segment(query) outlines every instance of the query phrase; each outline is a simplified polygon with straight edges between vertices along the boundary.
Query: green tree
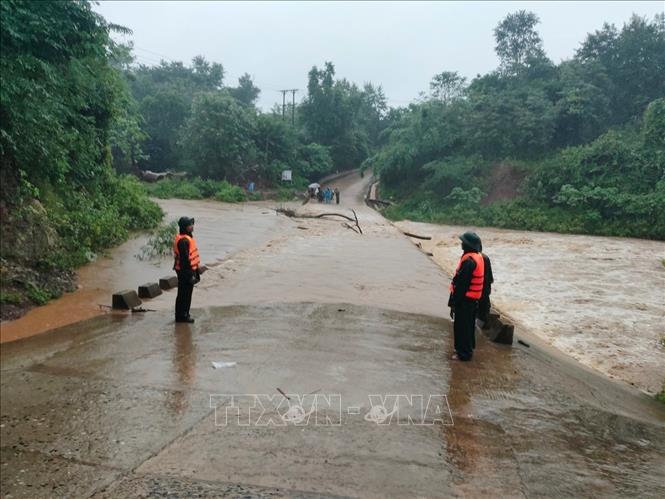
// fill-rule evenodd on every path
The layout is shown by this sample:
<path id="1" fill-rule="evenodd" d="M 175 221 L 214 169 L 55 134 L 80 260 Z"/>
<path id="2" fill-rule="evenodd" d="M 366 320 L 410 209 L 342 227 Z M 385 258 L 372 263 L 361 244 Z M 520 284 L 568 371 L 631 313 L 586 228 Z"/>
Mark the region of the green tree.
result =
<path id="1" fill-rule="evenodd" d="M 458 71 L 444 71 L 435 75 L 430 82 L 430 94 L 432 98 L 440 100 L 446 103 L 450 102 L 453 99 L 461 96 L 465 88 L 466 78 L 459 75 Z"/>
<path id="2" fill-rule="evenodd" d="M 230 94 L 240 102 L 246 105 L 253 106 L 260 95 L 260 89 L 255 86 L 251 77 L 247 72 L 238 79 L 238 86 L 234 88 L 229 88 Z"/>
<path id="3" fill-rule="evenodd" d="M 193 102 L 191 115 L 186 122 L 181 139 L 181 144 L 191 166 L 191 171 L 205 178 L 224 179 L 233 182 L 245 181 L 249 171 L 255 171 L 259 154 L 253 139 L 256 135 L 256 121 L 254 112 L 239 104 L 235 99 L 223 93 L 210 92 L 198 94 Z"/>
<path id="4" fill-rule="evenodd" d="M 665 14 L 655 16 L 652 22 L 635 15 L 619 30 L 613 25 L 605 24 L 601 30 L 587 36 L 576 55 L 576 59 L 586 66 L 591 65 L 600 66 L 607 76 L 607 82 L 602 92 L 610 98 L 611 124 L 618 124 L 643 113 L 648 103 L 657 98 L 665 96 L 665 20 Z"/>
<path id="5" fill-rule="evenodd" d="M 496 43 L 495 50 L 501 61 L 501 69 L 508 74 L 518 74 L 526 68 L 545 58 L 545 54 L 542 45 L 542 41 L 536 29 L 540 21 L 535 13 L 521 10 L 515 13 L 507 15 L 495 28 L 494 33 Z"/>

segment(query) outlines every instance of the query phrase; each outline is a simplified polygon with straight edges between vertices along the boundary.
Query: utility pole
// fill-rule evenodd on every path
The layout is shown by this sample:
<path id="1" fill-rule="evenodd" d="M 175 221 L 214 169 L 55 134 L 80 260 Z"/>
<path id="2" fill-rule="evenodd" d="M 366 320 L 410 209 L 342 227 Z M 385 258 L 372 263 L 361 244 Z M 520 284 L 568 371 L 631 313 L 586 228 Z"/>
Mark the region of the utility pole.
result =
<path id="1" fill-rule="evenodd" d="M 299 90 L 297 89 L 291 89 L 292 95 L 292 126 L 295 126 L 295 93 Z"/>
<path id="2" fill-rule="evenodd" d="M 280 90 L 282 94 L 283 98 L 282 113 L 282 117 L 284 121 L 285 118 L 285 106 L 286 106 L 285 102 L 286 92 L 289 90 Z"/>
<path id="3" fill-rule="evenodd" d="M 285 119 L 286 97 L 287 92 L 292 92 L 292 124 L 295 125 L 295 94 L 299 89 L 284 89 L 279 91 L 282 93 L 283 100 L 282 109 L 282 116 L 283 120 Z"/>

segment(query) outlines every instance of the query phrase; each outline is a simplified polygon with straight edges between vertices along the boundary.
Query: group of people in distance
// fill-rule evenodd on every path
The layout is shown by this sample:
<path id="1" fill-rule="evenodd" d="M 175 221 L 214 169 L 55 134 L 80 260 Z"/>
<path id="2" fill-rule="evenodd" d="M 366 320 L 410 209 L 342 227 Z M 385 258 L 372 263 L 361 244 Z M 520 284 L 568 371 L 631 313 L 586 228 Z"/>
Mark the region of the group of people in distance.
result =
<path id="1" fill-rule="evenodd" d="M 316 197 L 319 202 L 322 203 L 331 204 L 334 197 L 336 204 L 340 204 L 340 192 L 338 188 L 332 189 L 329 186 L 324 189 L 320 187 L 310 190 L 310 197 Z"/>
<path id="2" fill-rule="evenodd" d="M 476 318 L 486 322 L 490 309 L 490 297 L 493 274 L 489 258 L 482 253 L 482 242 L 475 232 L 467 232 L 459 236 L 463 253 L 459 261 L 449 288 L 450 294 L 448 304 L 453 325 L 455 353 L 452 360 L 471 361 L 475 347 L 475 334 Z M 174 269 L 178 276 L 178 292 L 175 305 L 175 322 L 194 323 L 190 313 L 193 286 L 199 282 L 202 269 L 201 262 L 196 242 L 193 236 L 194 218 L 181 217 L 178 223 L 179 231 L 175 238 L 173 246 L 174 260 Z M 324 191 L 320 189 L 317 194 L 322 193 L 318 201 L 330 203 L 334 194 L 339 204 L 339 191 L 328 188 Z"/>

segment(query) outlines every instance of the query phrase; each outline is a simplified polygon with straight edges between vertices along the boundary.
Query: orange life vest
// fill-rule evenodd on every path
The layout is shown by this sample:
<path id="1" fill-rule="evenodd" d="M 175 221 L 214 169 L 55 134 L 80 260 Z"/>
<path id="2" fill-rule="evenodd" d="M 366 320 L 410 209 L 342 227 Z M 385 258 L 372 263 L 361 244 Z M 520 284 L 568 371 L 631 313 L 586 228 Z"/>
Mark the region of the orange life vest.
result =
<path id="1" fill-rule="evenodd" d="M 476 265 L 474 270 L 469 288 L 465 294 L 466 298 L 477 300 L 481 299 L 484 282 L 484 260 L 481 253 L 469 252 L 463 255 L 460 259 L 456 269 L 456 276 L 459 271 L 464 261 L 470 258 L 473 259 Z M 454 285 L 452 281 L 449 288 L 451 293 L 454 293 Z"/>
<path id="2" fill-rule="evenodd" d="M 180 270 L 180 256 L 178 246 L 179 242 L 183 239 L 187 239 L 189 242 L 189 259 L 190 265 L 192 270 L 197 270 L 200 264 L 200 258 L 197 246 L 194 238 L 186 234 L 178 234 L 175 239 L 174 244 L 174 249 L 173 249 L 175 261 L 175 270 Z"/>

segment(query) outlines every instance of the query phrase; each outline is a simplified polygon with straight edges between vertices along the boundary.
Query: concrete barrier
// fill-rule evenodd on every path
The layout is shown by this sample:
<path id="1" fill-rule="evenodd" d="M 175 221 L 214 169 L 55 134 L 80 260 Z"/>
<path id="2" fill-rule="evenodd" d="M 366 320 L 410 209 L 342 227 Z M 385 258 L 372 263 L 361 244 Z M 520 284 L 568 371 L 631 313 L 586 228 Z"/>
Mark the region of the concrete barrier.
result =
<path id="1" fill-rule="evenodd" d="M 502 344 L 512 345 L 514 337 L 514 325 L 510 323 L 505 319 L 501 318 L 500 314 L 493 310 L 489 313 L 488 320 L 481 325 L 480 329 L 491 341 Z"/>
<path id="2" fill-rule="evenodd" d="M 146 283 L 138 287 L 138 294 L 139 298 L 153 298 L 162 294 L 162 290 L 158 283 Z"/>
<path id="3" fill-rule="evenodd" d="M 159 279 L 159 287 L 163 290 L 168 290 L 177 287 L 178 283 L 178 279 L 177 276 L 173 275 L 171 276 L 167 276 Z"/>
<path id="4" fill-rule="evenodd" d="M 138 296 L 136 291 L 132 290 L 125 290 L 114 293 L 112 296 L 112 309 L 118 309 L 129 310 L 139 306 L 142 303 Z"/>

